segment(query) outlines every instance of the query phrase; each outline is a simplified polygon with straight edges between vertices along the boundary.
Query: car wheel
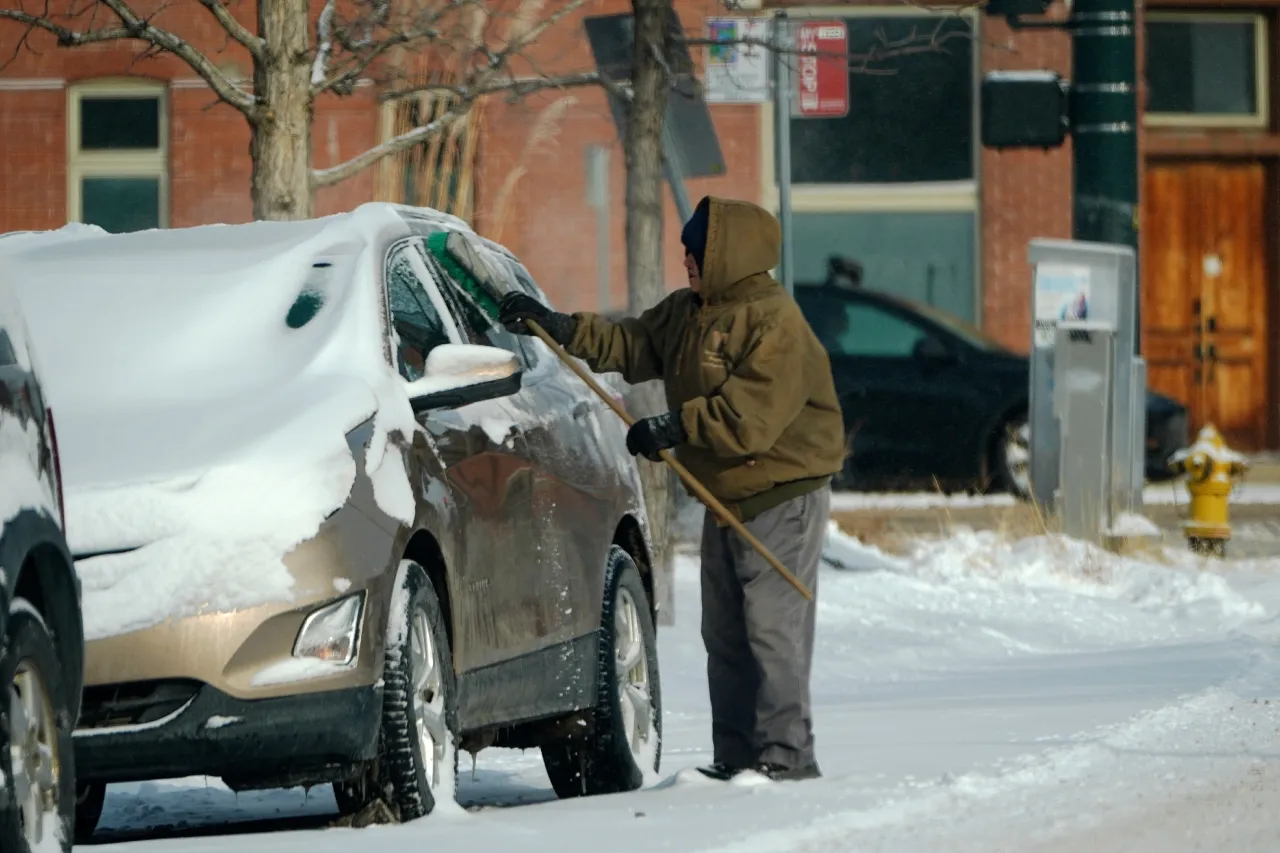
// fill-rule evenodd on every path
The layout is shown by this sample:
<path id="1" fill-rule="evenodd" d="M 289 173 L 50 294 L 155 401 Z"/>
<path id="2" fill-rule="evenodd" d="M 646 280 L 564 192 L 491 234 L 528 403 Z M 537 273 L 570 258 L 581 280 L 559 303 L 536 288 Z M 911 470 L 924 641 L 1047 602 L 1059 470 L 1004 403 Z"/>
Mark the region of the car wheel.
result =
<path id="1" fill-rule="evenodd" d="M 8 649 L 0 676 L 4 692 L 0 709 L 7 712 L 7 748 L 2 755 L 6 798 L 12 807 L 0 811 L 0 849 L 25 853 L 55 849 L 71 850 L 75 805 L 74 760 L 71 741 L 72 723 L 62 673 L 48 628 L 38 614 L 19 598 L 10 614 L 7 639 Z"/>
<path id="2" fill-rule="evenodd" d="M 997 463 L 996 473 L 1000 486 L 1020 500 L 1031 500 L 1030 460 L 1030 439 L 1029 426 L 1025 414 L 1017 414 L 1006 421 L 1000 428 L 996 437 L 995 459 Z"/>
<path id="3" fill-rule="evenodd" d="M 91 838 L 99 822 L 105 804 L 106 783 L 78 783 L 75 810 L 75 844 L 87 843 Z"/>
<path id="4" fill-rule="evenodd" d="M 393 598 L 384 671 L 384 710 L 379 754 L 378 786 L 387 806 L 402 823 L 430 814 L 440 800 L 453 799 L 457 769 L 457 751 L 454 737 L 456 714 L 455 675 L 442 609 L 434 588 L 424 570 L 414 562 L 402 564 L 400 585 Z"/>
<path id="5" fill-rule="evenodd" d="M 661 757 L 661 697 L 656 638 L 648 597 L 633 559 L 621 547 L 611 547 L 605 574 L 605 595 L 599 639 L 598 678 L 599 700 L 583 736 L 542 746 L 545 769 L 557 795 L 562 798 L 623 792 L 638 789 L 644 782 L 644 770 L 658 771 Z"/>

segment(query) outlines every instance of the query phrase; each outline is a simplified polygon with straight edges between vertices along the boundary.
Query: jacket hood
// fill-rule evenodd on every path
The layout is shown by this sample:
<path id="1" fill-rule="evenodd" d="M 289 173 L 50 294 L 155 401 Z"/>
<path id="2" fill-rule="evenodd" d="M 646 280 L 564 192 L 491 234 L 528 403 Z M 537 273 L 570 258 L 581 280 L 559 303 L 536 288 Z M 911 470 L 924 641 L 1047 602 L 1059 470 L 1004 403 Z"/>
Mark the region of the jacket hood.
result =
<path id="1" fill-rule="evenodd" d="M 708 204 L 708 233 L 702 272 L 701 296 L 709 303 L 729 301 L 742 295 L 751 288 L 745 281 L 776 267 L 780 258 L 781 233 L 779 221 L 766 210 L 749 202 L 707 196 L 704 202 Z"/>

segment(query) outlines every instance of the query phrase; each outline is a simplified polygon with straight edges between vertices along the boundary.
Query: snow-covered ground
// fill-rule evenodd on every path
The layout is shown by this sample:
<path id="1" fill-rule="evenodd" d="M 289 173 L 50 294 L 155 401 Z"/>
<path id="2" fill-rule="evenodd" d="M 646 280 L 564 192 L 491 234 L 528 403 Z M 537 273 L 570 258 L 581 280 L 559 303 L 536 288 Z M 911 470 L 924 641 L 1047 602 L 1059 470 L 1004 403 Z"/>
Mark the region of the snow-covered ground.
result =
<path id="1" fill-rule="evenodd" d="M 935 491 L 912 492 L 834 492 L 832 498 L 832 510 L 839 511 L 914 509 L 928 509 L 1014 506 L 1017 502 L 1010 494 L 1001 493 L 968 495 L 962 492 L 948 495 Z M 1236 487 L 1230 499 L 1233 505 L 1280 504 L 1280 484 L 1272 482 L 1250 482 L 1247 478 Z M 1143 501 L 1149 505 L 1186 505 L 1189 501 L 1185 487 L 1179 480 L 1149 484 L 1144 489 Z"/>
<path id="2" fill-rule="evenodd" d="M 821 780 L 798 784 L 711 783 L 690 769 L 709 760 L 709 724 L 698 616 L 696 558 L 682 557 L 677 574 L 678 623 L 660 636 L 665 715 L 663 771 L 639 793 L 576 801 L 556 802 L 535 752 L 483 752 L 473 777 L 465 757 L 457 807 L 407 826 L 320 830 L 335 811 L 328 791 L 233 794 L 215 782 L 198 779 L 111 787 L 100 831 L 117 853 L 347 853 L 365 849 L 562 851 L 762 853 L 804 851 L 1147 851 L 1280 849 L 1280 664 L 1280 561 L 1206 563 L 1173 549 L 1158 564 L 1125 560 L 1058 538 L 1005 541 L 994 534 L 961 532 L 947 540 L 923 541 L 905 558 L 834 540 L 828 550 L 846 569 L 825 568 L 820 579 L 818 648 L 813 681 Z M 230 838 L 226 822 L 250 822 Z"/>

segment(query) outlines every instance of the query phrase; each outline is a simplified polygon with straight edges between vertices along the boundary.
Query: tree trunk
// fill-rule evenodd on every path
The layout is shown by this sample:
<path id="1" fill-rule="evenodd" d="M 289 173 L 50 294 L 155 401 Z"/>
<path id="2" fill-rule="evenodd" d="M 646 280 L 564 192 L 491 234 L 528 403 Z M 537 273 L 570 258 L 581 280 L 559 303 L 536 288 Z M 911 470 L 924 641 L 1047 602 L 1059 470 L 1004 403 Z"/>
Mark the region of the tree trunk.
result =
<path id="1" fill-rule="evenodd" d="M 308 22 L 310 18 L 308 0 L 258 0 L 258 32 L 265 43 L 265 56 L 254 66 L 254 91 L 263 108 L 259 119 L 251 124 L 252 194 L 254 220 L 294 220 L 310 218 L 313 210 L 311 179 L 311 129 L 313 113 L 311 96 Z"/>
<path id="2" fill-rule="evenodd" d="M 663 175 L 662 130 L 667 94 L 667 81 L 655 50 L 665 52 L 670 0 L 633 0 L 634 34 L 632 81 L 633 97 L 627 120 L 625 147 L 627 172 L 626 195 L 626 238 L 630 313 L 637 314 L 662 300 L 666 291 L 663 272 Z M 655 597 L 664 610 L 663 622 L 669 624 L 674 620 L 671 525 L 672 509 L 671 476 L 664 465 L 639 462 L 654 550 Z M 627 403 L 637 418 L 666 411 L 665 397 L 661 383 L 647 383 L 634 389 Z"/>

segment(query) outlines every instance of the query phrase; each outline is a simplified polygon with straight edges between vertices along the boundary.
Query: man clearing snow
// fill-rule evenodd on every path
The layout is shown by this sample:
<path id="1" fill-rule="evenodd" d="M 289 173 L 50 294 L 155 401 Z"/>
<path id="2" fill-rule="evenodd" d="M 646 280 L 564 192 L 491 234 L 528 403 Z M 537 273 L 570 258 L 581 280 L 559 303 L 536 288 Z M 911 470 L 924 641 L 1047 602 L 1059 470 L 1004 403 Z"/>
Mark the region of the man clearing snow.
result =
<path id="1" fill-rule="evenodd" d="M 501 320 L 512 333 L 530 334 L 524 320 L 531 319 L 596 372 L 620 372 L 630 384 L 663 379 L 670 412 L 638 421 L 626 435 L 629 452 L 658 462 L 660 450 L 674 448 L 679 460 L 759 538 L 817 596 L 817 572 L 829 509 L 831 476 L 842 468 L 845 453 L 843 423 L 827 355 L 792 298 L 768 273 L 779 261 L 780 227 L 774 216 L 752 203 L 704 197 L 682 232 L 690 288 L 677 291 L 640 316 L 613 323 L 591 313 L 559 314 L 523 293 L 510 293 L 501 304 Z M 702 634 L 707 653 L 715 763 L 699 770 L 711 778 L 726 779 L 751 768 L 778 781 L 819 777 L 814 751 L 809 687 L 816 603 L 808 602 L 739 537 L 707 512 L 701 547 Z"/>

